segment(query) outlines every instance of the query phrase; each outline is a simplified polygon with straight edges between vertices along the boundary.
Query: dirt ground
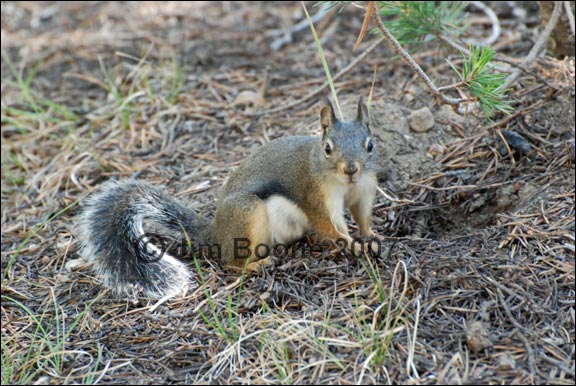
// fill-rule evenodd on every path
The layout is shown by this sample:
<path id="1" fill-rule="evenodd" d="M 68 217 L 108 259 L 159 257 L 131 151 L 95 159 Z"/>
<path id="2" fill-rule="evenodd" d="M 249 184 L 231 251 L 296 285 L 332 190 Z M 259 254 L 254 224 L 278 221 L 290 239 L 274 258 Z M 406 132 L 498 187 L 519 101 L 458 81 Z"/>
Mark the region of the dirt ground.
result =
<path id="1" fill-rule="evenodd" d="M 154 300 L 114 298 L 85 265 L 79 264 L 75 220 L 85 196 L 109 179 L 134 177 L 160 185 L 209 218 L 213 215 L 221 186 L 240 161 L 274 137 L 317 133 L 321 99 L 329 93 L 320 59 L 308 27 L 278 49 L 271 48 L 289 28 L 304 19 L 301 2 L 7 2 L 2 2 L 2 243 L 2 384 L 104 383 L 301 384 L 402 383 L 415 384 L 575 384 L 574 59 L 539 58 L 510 90 L 515 112 L 489 121 L 482 117 L 460 116 L 446 106 L 438 105 L 404 64 L 382 43 L 334 82 L 346 116 L 351 118 L 359 96 L 367 97 L 374 82 L 371 116 L 381 168 L 373 224 L 386 249 L 380 257 L 355 258 L 333 251 L 278 257 L 261 274 L 243 277 L 210 261 L 199 260 L 199 287 L 150 311 Z M 363 11 L 351 5 L 341 12 L 336 9 L 316 24 L 333 75 L 348 66 L 377 39 L 370 35 L 356 52 L 352 48 L 362 25 Z M 500 19 L 503 33 L 493 48 L 512 62 L 522 61 L 540 32 L 538 5 L 534 1 L 489 3 Z M 456 81 L 444 59 L 458 60 L 459 56 L 429 43 L 411 52 L 439 87 Z M 482 41 L 491 26 L 485 15 L 470 6 L 471 24 L 464 37 Z M 408 125 L 411 112 L 427 106 L 436 120 L 431 130 L 417 134 Z M 511 132 L 523 137 L 502 142 Z M 312 14 L 319 9 L 307 3 Z"/>

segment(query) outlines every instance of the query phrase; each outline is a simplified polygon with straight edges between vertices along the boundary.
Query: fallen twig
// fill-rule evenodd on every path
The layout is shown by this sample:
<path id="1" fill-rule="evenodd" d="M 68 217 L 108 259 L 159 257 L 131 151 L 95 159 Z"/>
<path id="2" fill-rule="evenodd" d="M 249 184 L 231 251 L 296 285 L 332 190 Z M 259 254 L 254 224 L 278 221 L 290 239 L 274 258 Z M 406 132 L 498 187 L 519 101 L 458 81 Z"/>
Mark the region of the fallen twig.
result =
<path id="1" fill-rule="evenodd" d="M 492 24 L 492 34 L 486 39 L 482 42 L 476 44 L 488 46 L 496 42 L 499 38 L 501 33 L 501 29 L 499 20 L 497 16 L 493 10 L 482 2 L 480 1 L 471 1 L 471 4 L 475 6 L 485 13 L 490 20 Z"/>
<path id="2" fill-rule="evenodd" d="M 570 2 L 571 1 L 563 1 L 564 4 L 567 16 L 572 34 L 575 35 L 575 21 L 574 16 L 571 9 Z"/>
<path id="3" fill-rule="evenodd" d="M 527 68 L 534 60 L 540 52 L 542 48 L 546 42 L 549 38 L 551 33 L 558 21 L 560 16 L 562 5 L 562 1 L 556 1 L 555 6 L 550 19 L 544 30 L 537 41 L 534 45 L 531 50 L 522 63 L 522 67 Z M 521 73 L 521 69 L 516 69 L 512 74 L 508 76 L 505 83 L 502 88 L 505 89 L 509 88 L 511 84 L 515 82 Z"/>

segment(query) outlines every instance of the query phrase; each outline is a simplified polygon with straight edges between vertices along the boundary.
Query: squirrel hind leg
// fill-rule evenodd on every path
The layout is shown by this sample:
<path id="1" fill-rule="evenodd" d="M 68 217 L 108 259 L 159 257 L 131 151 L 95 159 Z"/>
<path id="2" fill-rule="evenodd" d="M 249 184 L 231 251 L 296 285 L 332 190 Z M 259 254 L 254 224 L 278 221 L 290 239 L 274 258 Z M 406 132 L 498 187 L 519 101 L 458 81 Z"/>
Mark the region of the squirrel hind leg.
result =
<path id="1" fill-rule="evenodd" d="M 258 198 L 252 194 L 247 194 L 240 197 L 236 195 L 220 202 L 216 220 L 216 227 L 220 233 L 218 237 L 224 247 L 222 260 L 229 265 L 235 267 L 254 267 L 256 271 L 260 265 L 266 264 L 265 260 L 262 264 L 259 260 L 270 256 L 276 246 L 289 243 L 302 237 L 309 228 L 309 222 L 304 212 L 292 201 L 282 195 L 273 195 L 265 199 Z"/>
<path id="2" fill-rule="evenodd" d="M 286 245 L 302 237 L 310 227 L 308 219 L 304 211 L 297 206 L 292 200 L 280 195 L 273 195 L 259 204 L 252 217 L 249 229 L 250 239 L 253 241 L 252 246 L 252 257 L 247 261 L 246 269 L 253 272 L 259 270 L 261 266 L 270 264 L 270 254 L 280 245 Z"/>
<path id="3" fill-rule="evenodd" d="M 265 247 L 255 248 L 260 244 L 268 245 L 270 241 L 268 218 L 262 199 L 250 194 L 235 194 L 221 199 L 218 205 L 214 226 L 214 233 L 215 241 L 221 246 L 220 260 L 227 265 L 234 267 L 244 267 L 248 260 L 252 261 L 257 260 L 257 256 L 264 257 Z"/>
<path id="4" fill-rule="evenodd" d="M 232 199 L 220 202 L 216 220 L 221 226 L 215 225 L 219 232 L 217 236 L 222 246 L 222 261 L 230 268 L 234 270 L 245 270 L 251 272 L 258 271 L 260 266 L 266 264 L 269 260 L 271 235 L 269 227 L 269 220 L 264 203 L 260 199 L 248 196 L 244 197 L 237 196 Z M 225 212 L 223 216 L 218 215 Z"/>

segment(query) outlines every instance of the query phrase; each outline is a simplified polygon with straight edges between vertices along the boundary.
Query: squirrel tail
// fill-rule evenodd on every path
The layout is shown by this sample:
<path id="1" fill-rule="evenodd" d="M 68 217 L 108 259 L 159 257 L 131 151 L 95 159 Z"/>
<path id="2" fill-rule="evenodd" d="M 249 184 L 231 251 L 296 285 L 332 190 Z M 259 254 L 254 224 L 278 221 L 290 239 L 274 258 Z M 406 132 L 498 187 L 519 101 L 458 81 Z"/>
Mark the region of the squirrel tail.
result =
<path id="1" fill-rule="evenodd" d="M 152 298 L 168 298 L 178 295 L 190 284 L 191 272 L 186 265 L 168 253 L 163 242 L 159 243 L 155 235 L 144 231 L 144 223 L 156 226 L 155 234 L 173 235 L 178 234 L 183 236 L 183 240 L 205 243 L 209 240 L 212 226 L 209 221 L 199 216 L 159 188 L 144 182 L 132 180 L 106 182 L 99 191 L 88 199 L 85 207 L 79 218 L 78 231 L 82 243 L 81 256 L 92 264 L 97 274 L 117 295 L 140 291 Z"/>

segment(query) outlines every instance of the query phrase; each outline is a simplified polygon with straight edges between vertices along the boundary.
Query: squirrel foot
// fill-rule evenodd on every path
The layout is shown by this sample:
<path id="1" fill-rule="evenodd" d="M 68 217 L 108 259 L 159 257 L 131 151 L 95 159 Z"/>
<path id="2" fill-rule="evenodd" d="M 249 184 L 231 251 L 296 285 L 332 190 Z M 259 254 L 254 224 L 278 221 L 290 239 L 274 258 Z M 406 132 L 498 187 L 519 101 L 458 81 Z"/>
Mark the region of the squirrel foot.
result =
<path id="1" fill-rule="evenodd" d="M 246 271 L 249 272 L 256 272 L 260 270 L 260 267 L 270 265 L 272 261 L 270 256 L 266 257 L 266 258 L 250 262 L 246 265 Z"/>
<path id="2" fill-rule="evenodd" d="M 248 262 L 244 259 L 240 259 L 234 260 L 228 263 L 228 267 L 235 271 L 240 272 L 244 272 L 242 271 L 253 273 L 260 271 L 260 267 L 265 266 L 271 264 L 271 257 L 269 256 L 265 258 L 257 260 L 253 260 L 253 258 L 249 258 Z"/>

